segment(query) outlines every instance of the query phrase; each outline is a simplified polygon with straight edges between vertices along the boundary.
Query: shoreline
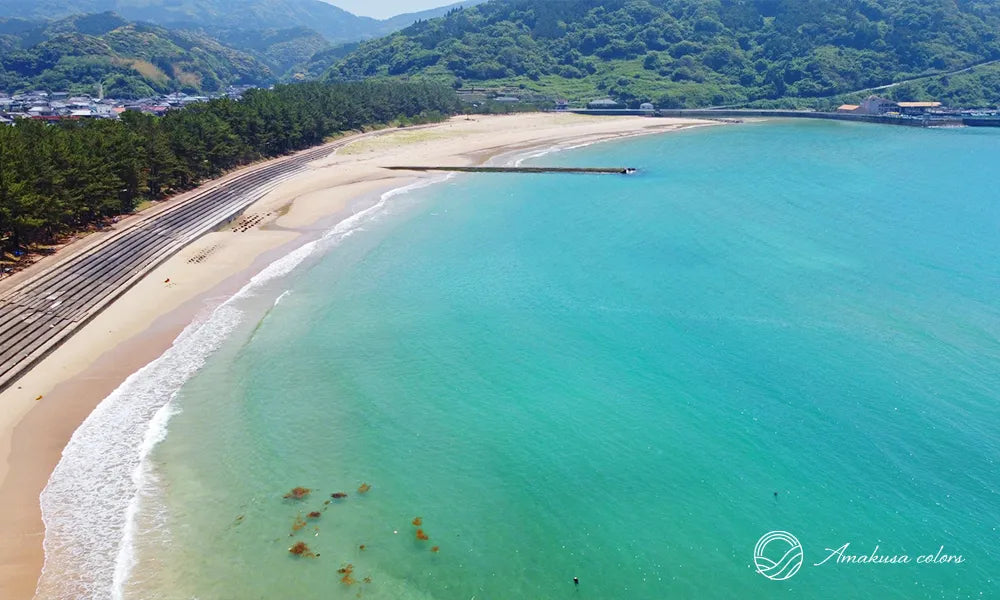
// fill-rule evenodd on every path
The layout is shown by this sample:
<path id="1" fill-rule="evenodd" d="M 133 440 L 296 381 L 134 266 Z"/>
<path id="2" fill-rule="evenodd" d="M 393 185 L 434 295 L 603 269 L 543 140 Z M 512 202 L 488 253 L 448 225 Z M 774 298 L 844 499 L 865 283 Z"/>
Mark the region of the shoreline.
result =
<path id="1" fill-rule="evenodd" d="M 435 176 L 395 173 L 379 168 L 393 164 L 431 163 L 470 166 L 529 150 L 571 147 L 716 123 L 693 119 L 595 118 L 572 115 L 529 114 L 469 118 L 457 117 L 436 126 L 396 130 L 376 137 L 358 136 L 340 150 L 311 164 L 309 170 L 284 182 L 248 208 L 235 221 L 194 241 L 154 270 L 0 395 L 0 539 L 0 597 L 32 598 L 44 559 L 39 496 L 71 436 L 92 411 L 130 375 L 170 349 L 180 332 L 222 304 L 274 260 L 319 237 L 334 225 L 355 214 L 367 199 Z"/>

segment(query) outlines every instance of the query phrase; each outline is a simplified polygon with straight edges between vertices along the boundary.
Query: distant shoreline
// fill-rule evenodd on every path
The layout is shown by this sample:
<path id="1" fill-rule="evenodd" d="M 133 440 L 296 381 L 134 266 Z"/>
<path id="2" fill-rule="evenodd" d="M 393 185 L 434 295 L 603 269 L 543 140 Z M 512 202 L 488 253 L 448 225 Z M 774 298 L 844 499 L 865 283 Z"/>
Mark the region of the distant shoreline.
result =
<path id="1" fill-rule="evenodd" d="M 594 118 L 580 115 L 532 113 L 506 116 L 458 118 L 431 127 L 403 129 L 373 138 L 358 137 L 336 154 L 314 161 L 307 172 L 289 179 L 248 208 L 234 225 L 200 237 L 155 269 L 0 395 L 0 598 L 32 598 L 44 558 L 42 547 L 44 531 L 37 499 L 71 435 L 97 405 L 134 372 L 163 353 L 189 323 L 218 306 L 267 265 L 358 211 L 368 197 L 430 177 L 381 169 L 391 164 L 420 164 L 479 165 L 501 155 L 537 148 L 580 145 L 715 123 L 694 119 L 650 119 L 642 117 Z"/>
<path id="2" fill-rule="evenodd" d="M 750 109 L 655 109 L 646 111 L 627 109 L 589 109 L 583 110 L 571 109 L 565 112 L 581 115 L 609 117 L 610 116 L 644 116 L 652 118 L 695 118 L 706 119 L 787 118 L 842 121 L 915 127 L 953 127 L 968 126 L 972 118 L 964 115 L 928 115 L 921 117 L 812 111 L 806 110 Z M 1000 126 L 1000 119 L 994 119 L 994 127 Z"/>

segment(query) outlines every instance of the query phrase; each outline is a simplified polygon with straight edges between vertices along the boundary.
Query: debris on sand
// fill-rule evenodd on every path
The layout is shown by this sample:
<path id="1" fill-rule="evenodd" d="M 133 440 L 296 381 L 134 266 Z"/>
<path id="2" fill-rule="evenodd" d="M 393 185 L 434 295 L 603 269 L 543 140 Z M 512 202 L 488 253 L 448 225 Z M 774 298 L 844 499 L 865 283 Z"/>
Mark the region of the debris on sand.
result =
<path id="1" fill-rule="evenodd" d="M 294 487 L 289 493 L 284 496 L 285 499 L 291 499 L 300 500 L 306 497 L 312 491 L 308 488 L 302 487 Z"/>
<path id="2" fill-rule="evenodd" d="M 353 564 L 349 564 L 339 569 L 338 568 L 338 573 L 344 575 L 341 579 L 341 583 L 345 585 L 352 585 L 356 583 L 352 576 L 354 569 Z"/>
<path id="3" fill-rule="evenodd" d="M 288 549 L 290 553 L 296 556 L 302 556 L 310 558 L 314 558 L 318 556 L 312 552 L 306 543 L 300 541 L 295 544 Z"/>

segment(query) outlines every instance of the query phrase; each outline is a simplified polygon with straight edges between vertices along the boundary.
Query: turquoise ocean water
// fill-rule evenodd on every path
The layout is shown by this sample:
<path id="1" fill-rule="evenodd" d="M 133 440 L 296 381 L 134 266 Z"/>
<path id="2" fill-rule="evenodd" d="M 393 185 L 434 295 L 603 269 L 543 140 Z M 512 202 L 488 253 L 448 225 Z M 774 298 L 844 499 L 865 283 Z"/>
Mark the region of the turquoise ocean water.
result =
<path id="1" fill-rule="evenodd" d="M 530 165 L 637 165 L 637 176 L 463 176 L 394 197 L 321 245 L 295 269 L 256 286 L 213 318 L 227 322 L 202 353 L 182 351 L 167 374 L 140 373 L 134 381 L 166 377 L 181 390 L 144 435 L 145 461 L 128 477 L 142 490 L 114 547 L 116 572 L 101 580 L 126 598 L 610 599 L 721 598 L 999 598 L 1000 592 L 1000 198 L 996 181 L 1000 132 L 781 122 L 703 129 L 605 144 L 531 158 Z M 753 553 L 758 538 L 773 529 L 794 533 L 804 548 L 804 566 L 791 579 L 774 582 L 755 572 Z M 852 555 L 909 555 L 910 564 L 815 564 L 847 542 Z M 962 555 L 961 564 L 915 564 L 925 554 Z M 318 558 L 293 558 L 287 548 L 303 540 Z M 302 501 L 281 498 L 296 485 L 314 490 Z M 416 540 L 412 519 L 419 516 L 429 541 Z M 349 563 L 354 586 L 340 582 Z M 324 503 L 342 490 L 349 498 Z"/>

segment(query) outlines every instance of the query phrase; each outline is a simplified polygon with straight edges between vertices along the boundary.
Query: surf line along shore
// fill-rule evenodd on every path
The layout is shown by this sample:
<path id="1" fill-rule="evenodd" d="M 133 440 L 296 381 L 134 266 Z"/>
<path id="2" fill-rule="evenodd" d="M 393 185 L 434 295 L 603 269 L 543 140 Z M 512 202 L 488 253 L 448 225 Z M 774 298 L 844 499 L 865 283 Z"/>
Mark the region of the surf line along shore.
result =
<path id="1" fill-rule="evenodd" d="M 389 166 L 385 169 L 400 171 L 408 171 L 427 172 L 431 171 L 448 172 L 505 174 L 503 173 L 529 174 L 620 174 L 627 175 L 636 173 L 638 169 L 631 167 L 472 167 L 450 166 Z"/>
<path id="2" fill-rule="evenodd" d="M 38 498 L 71 435 L 96 406 L 133 373 L 162 354 L 186 326 L 243 287 L 263 267 L 363 208 L 372 196 L 419 181 L 427 175 L 387 171 L 379 165 L 430 163 L 475 166 L 503 154 L 553 146 L 570 146 L 716 123 L 694 119 L 600 118 L 560 114 L 527 114 L 489 117 L 457 117 L 438 125 L 380 132 L 341 140 L 331 154 L 313 159 L 303 171 L 279 183 L 253 203 L 233 225 L 201 235 L 151 270 L 0 393 L 0 598 L 32 598 L 43 562 L 42 542 L 44 534 Z M 28 269 L 21 279 L 39 276 L 65 258 L 90 249 L 95 243 L 86 238 L 60 251 L 57 256 Z M 72 568 L 66 565 L 47 565 L 54 569 Z"/>

